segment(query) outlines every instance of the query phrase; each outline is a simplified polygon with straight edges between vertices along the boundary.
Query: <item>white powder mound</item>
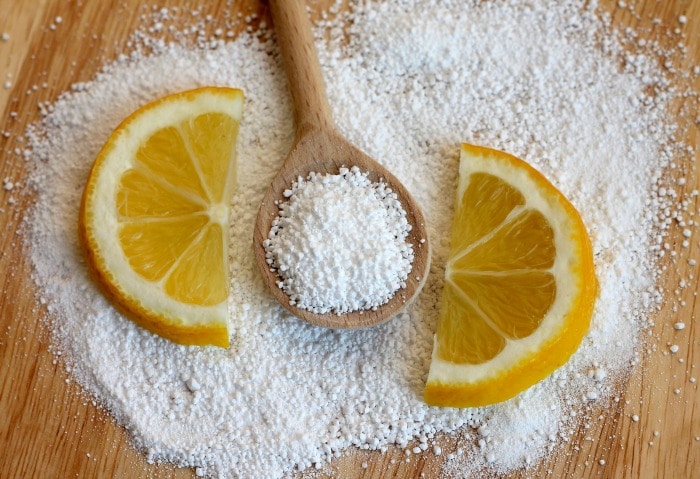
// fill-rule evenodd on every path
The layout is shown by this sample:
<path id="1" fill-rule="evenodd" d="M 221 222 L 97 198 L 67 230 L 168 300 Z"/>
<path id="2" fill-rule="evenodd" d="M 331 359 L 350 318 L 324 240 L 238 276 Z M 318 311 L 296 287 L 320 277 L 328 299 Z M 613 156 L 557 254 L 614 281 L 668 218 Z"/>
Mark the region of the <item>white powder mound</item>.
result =
<path id="1" fill-rule="evenodd" d="M 255 267 L 250 240 L 257 208 L 265 190 L 291 145 L 293 126 L 285 80 L 271 41 L 244 35 L 231 42 L 216 41 L 196 46 L 167 45 L 138 34 L 154 51 L 148 55 L 137 52 L 106 66 L 92 81 L 81 84 L 44 109 L 44 119 L 28 132 L 30 181 L 36 193 L 36 205 L 27 219 L 27 240 L 40 294 L 49 304 L 54 351 L 61 354 L 75 379 L 125 426 L 150 459 L 197 467 L 200 476 L 276 478 L 326 462 L 351 446 L 374 449 L 431 437 L 440 431 L 473 434 L 479 448 L 449 456 L 444 473 L 457 477 L 478 477 L 483 466 L 500 473 L 535 462 L 568 436 L 570 421 L 592 401 L 609 400 L 616 378 L 634 364 L 636 340 L 661 298 L 655 287 L 655 259 L 663 253 L 664 233 L 678 224 L 668 219 L 681 199 L 658 184 L 671 161 L 683 162 L 665 110 L 674 94 L 652 61 L 641 54 L 630 55 L 621 70 L 618 57 L 623 51 L 594 12 L 595 2 L 530 0 L 462 1 L 403 0 L 398 2 L 358 1 L 347 14 L 323 24 L 332 39 L 318 46 L 331 102 L 340 131 L 395 173 L 423 207 L 433 245 L 433 268 L 421 294 L 405 317 L 359 332 L 316 328 L 292 318 L 265 290 Z M 177 346 L 139 328 L 116 312 L 89 279 L 77 243 L 76 226 L 80 197 L 91 163 L 112 129 L 133 110 L 156 97 L 201 85 L 230 85 L 246 91 L 246 108 L 239 138 L 239 188 L 232 201 L 231 296 L 231 349 Z M 600 288 L 591 331 L 567 366 L 512 401 L 482 409 L 444 409 L 427 407 L 421 399 L 431 353 L 452 218 L 461 140 L 506 150 L 525 159 L 544 173 L 578 207 L 592 236 Z"/>
<path id="2" fill-rule="evenodd" d="M 333 313 L 339 314 L 362 310 L 375 310 L 388 301 L 400 289 L 405 287 L 414 256 L 413 246 L 405 240 L 412 229 L 406 218 L 406 213 L 396 195 L 384 182 L 373 183 L 358 167 L 341 168 L 338 175 L 310 173 L 307 178 L 296 180 L 284 194 L 289 199 L 279 205 L 279 215 L 274 219 L 267 239 L 264 244 L 268 264 L 283 278 L 277 284 L 290 298 L 291 304 L 318 314 Z"/>

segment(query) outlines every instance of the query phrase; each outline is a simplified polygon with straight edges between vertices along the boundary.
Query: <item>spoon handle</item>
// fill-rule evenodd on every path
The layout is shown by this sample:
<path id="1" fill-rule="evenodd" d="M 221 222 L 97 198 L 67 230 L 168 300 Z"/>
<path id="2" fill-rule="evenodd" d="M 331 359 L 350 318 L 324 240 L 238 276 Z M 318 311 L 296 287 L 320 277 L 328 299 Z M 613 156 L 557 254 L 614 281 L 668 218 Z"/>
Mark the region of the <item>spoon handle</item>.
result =
<path id="1" fill-rule="evenodd" d="M 333 130 L 334 126 L 327 98 L 325 87 L 306 9 L 305 0 L 270 0 L 269 4 L 279 47 L 287 77 L 293 105 L 298 138 L 307 129 Z"/>

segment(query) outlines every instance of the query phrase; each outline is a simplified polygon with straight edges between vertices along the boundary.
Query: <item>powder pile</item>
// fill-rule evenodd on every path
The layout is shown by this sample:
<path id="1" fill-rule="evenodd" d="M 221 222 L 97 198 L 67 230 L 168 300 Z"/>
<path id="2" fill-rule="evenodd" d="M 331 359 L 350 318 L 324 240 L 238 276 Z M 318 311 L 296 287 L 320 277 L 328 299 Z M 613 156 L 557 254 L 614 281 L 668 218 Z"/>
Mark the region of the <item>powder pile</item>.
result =
<path id="1" fill-rule="evenodd" d="M 663 296 L 655 285 L 658 258 L 667 251 L 665 235 L 679 227 L 694 232 L 693 207 L 682 195 L 683 189 L 666 181 L 665 171 L 685 163 L 689 152 L 676 138 L 666 112 L 677 94 L 650 56 L 627 53 L 597 15 L 595 1 L 463 1 L 403 0 L 399 2 L 363 1 L 318 25 L 319 52 L 334 116 L 343 135 L 391 170 L 412 193 L 424 211 L 433 245 L 433 266 L 423 290 L 406 315 L 377 327 L 355 331 L 333 331 L 308 325 L 290 316 L 266 291 L 255 267 L 250 241 L 258 204 L 294 140 L 291 106 L 272 33 L 244 34 L 232 41 L 197 38 L 195 45 L 163 42 L 157 32 L 168 31 L 173 12 L 160 10 L 152 19 L 155 26 L 135 34 L 135 51 L 106 66 L 92 81 L 78 85 L 42 109 L 43 119 L 28 132 L 27 158 L 36 204 L 27 222 L 27 240 L 42 301 L 48 302 L 53 348 L 73 377 L 122 424 L 151 459 L 196 467 L 199 476 L 277 478 L 326 463 L 350 447 L 384 450 L 392 443 L 420 454 L 440 453 L 447 457 L 444 474 L 450 477 L 479 477 L 484 468 L 496 474 L 537 462 L 575 432 L 590 403 L 612 401 L 615 380 L 637 362 L 635 345 Z M 144 331 L 114 310 L 87 276 L 75 234 L 81 191 L 92 161 L 114 127 L 139 106 L 165 94 L 207 84 L 241 87 L 248 101 L 239 137 L 239 188 L 232 201 L 230 349 L 181 347 Z M 512 401 L 481 409 L 454 410 L 427 407 L 421 399 L 432 348 L 457 182 L 459 143 L 463 141 L 499 148 L 523 158 L 544 173 L 576 205 L 592 235 L 600 291 L 590 333 L 569 363 Z M 431 446 L 436 433 L 458 431 L 475 447 L 446 452 Z M 199 16 L 187 32 L 201 32 Z"/>
<path id="2" fill-rule="evenodd" d="M 289 199 L 279 205 L 279 216 L 274 219 L 268 239 L 263 243 L 268 263 L 283 279 L 277 284 L 290 298 L 290 304 L 320 314 L 332 312 L 338 314 L 361 310 L 375 310 L 390 299 L 401 288 L 405 288 L 413 259 L 413 246 L 405 240 L 411 229 L 404 209 L 394 192 L 382 181 L 374 183 L 356 167 L 340 169 L 338 175 L 310 173 L 306 179 L 300 178 L 283 194 Z"/>

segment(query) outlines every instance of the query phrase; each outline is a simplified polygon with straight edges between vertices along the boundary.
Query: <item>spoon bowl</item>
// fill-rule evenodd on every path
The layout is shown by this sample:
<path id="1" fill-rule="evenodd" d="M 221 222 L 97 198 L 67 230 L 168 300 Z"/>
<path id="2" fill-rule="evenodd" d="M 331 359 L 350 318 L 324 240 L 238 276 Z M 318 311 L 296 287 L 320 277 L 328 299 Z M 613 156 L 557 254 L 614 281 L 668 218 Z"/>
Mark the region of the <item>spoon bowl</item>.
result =
<path id="1" fill-rule="evenodd" d="M 297 0 L 270 0 L 271 12 L 291 93 L 297 131 L 293 145 L 281 168 L 273 179 L 261 203 L 254 229 L 254 254 L 264 282 L 273 295 L 286 309 L 299 318 L 315 325 L 339 328 L 357 328 L 379 324 L 386 321 L 406 308 L 420 291 L 426 279 L 430 265 L 430 247 L 423 215 L 418 205 L 403 185 L 391 172 L 354 146 L 337 131 L 331 117 L 324 86 L 303 1 Z M 271 271 L 263 244 L 271 229 L 273 221 L 279 214 L 279 204 L 287 200 L 283 193 L 300 177 L 306 178 L 310 172 L 338 175 L 340 167 L 354 167 L 368 173 L 368 178 L 373 182 L 383 181 L 397 196 L 406 213 L 406 219 L 412 227 L 406 241 L 413 245 L 414 257 L 405 288 L 399 289 L 389 301 L 373 310 L 364 310 L 339 314 L 333 313 L 319 314 L 291 305 L 289 296 L 276 284 L 281 280 L 276 271 Z"/>

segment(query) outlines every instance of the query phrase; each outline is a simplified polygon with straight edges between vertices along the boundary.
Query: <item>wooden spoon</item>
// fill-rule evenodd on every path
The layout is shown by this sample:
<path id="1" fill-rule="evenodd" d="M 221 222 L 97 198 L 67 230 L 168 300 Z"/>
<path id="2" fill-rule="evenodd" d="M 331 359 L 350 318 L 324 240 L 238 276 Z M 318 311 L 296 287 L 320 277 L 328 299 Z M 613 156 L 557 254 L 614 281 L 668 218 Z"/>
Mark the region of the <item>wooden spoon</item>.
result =
<path id="1" fill-rule="evenodd" d="M 385 168 L 359 150 L 338 133 L 332 119 L 310 26 L 303 0 L 269 0 L 272 16 L 293 102 L 296 130 L 296 137 L 288 156 L 266 192 L 257 216 L 254 233 L 254 251 L 264 282 L 277 300 L 294 315 L 312 324 L 329 327 L 346 328 L 358 328 L 382 323 L 403 310 L 420 291 L 428 274 L 430 263 L 430 248 L 424 220 L 421 210 L 404 186 Z M 290 304 L 290 298 L 276 285 L 280 278 L 267 264 L 263 242 L 269 234 L 273 220 L 279 214 L 278 203 L 288 200 L 282 194 L 299 177 L 305 178 L 310 172 L 338 174 L 341 166 L 358 166 L 374 182 L 382 180 L 396 193 L 404 209 L 412 229 L 407 239 L 414 247 L 414 262 L 405 289 L 401 289 L 386 303 L 376 309 L 342 314 L 316 314 Z"/>

